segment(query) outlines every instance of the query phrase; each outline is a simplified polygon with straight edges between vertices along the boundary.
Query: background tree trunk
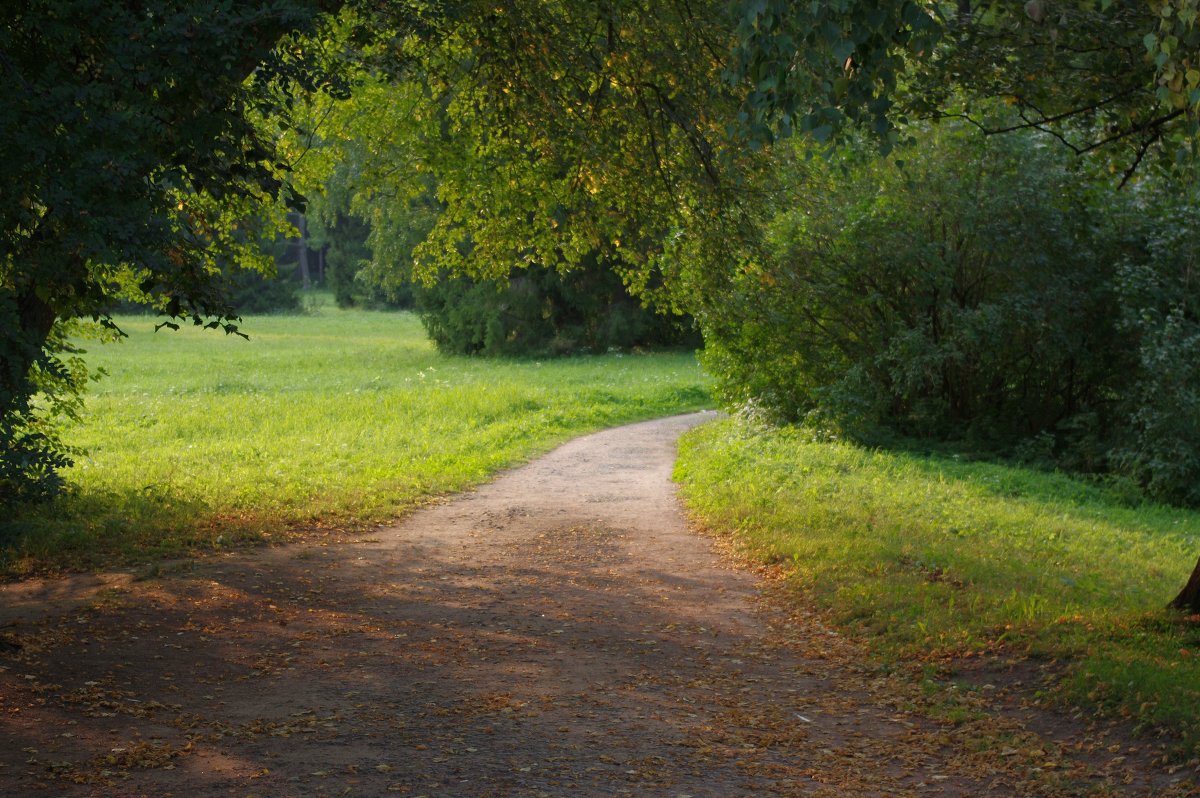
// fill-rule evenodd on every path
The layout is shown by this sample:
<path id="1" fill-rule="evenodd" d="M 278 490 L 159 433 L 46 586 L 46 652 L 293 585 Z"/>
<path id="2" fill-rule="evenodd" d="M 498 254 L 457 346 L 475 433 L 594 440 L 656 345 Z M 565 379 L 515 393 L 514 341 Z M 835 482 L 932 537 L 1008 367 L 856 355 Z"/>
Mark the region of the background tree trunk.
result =
<path id="1" fill-rule="evenodd" d="M 296 242 L 297 246 L 298 262 L 303 288 L 307 289 L 311 288 L 311 275 L 309 261 L 308 236 L 306 218 L 303 213 L 298 213 L 297 218 L 297 227 L 300 235 Z"/>
<path id="2" fill-rule="evenodd" d="M 1194 614 L 1200 614 L 1200 562 L 1199 560 L 1186 585 L 1181 592 L 1170 605 L 1173 608 L 1190 612 Z"/>

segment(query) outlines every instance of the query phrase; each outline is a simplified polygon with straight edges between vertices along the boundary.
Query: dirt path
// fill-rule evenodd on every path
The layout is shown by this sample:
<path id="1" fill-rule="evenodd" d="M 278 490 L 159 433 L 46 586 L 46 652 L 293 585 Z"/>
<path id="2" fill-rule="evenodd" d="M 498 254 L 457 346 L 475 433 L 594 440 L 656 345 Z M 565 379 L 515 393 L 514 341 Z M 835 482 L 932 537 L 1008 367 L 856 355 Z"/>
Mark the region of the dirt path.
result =
<path id="1" fill-rule="evenodd" d="M 684 525 L 669 478 L 677 434 L 706 417 L 700 414 L 629 426 L 582 438 L 451 503 L 428 508 L 366 540 L 327 546 L 297 545 L 208 560 L 152 579 L 9 586 L 1 596 L 0 621 L 24 649 L 0 654 L 0 796 L 669 796 L 1004 796 L 1189 794 L 1176 775 L 1146 776 L 1134 755 L 1100 761 L 1085 752 L 1112 741 L 1084 723 L 1051 725 L 1064 745 L 1036 737 L 999 694 L 971 700 L 995 734 L 981 743 L 978 724 L 943 724 L 905 711 L 914 699 L 911 690 L 865 666 L 855 645 L 771 598 L 771 581 L 735 565 Z M 71 593 L 104 588 L 80 605 Z"/>

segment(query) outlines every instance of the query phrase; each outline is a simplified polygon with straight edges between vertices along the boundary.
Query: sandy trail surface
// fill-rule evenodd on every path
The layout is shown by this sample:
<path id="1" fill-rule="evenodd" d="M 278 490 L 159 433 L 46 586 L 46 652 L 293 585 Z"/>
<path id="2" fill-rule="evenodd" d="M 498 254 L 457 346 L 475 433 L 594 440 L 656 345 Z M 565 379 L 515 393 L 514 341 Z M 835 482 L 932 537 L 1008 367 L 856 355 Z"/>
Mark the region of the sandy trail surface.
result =
<path id="1" fill-rule="evenodd" d="M 918 796 L 1187 795 L 1182 776 L 1145 770 L 1135 754 L 1101 759 L 1083 754 L 1112 741 L 1084 721 L 1041 723 L 1001 687 L 975 702 L 999 735 L 980 743 L 977 723 L 965 727 L 910 712 L 914 690 L 866 665 L 860 649 L 793 604 L 779 600 L 780 581 L 741 566 L 686 526 L 669 479 L 678 434 L 712 415 L 694 414 L 624 427 L 584 437 L 451 502 L 427 508 L 356 541 L 262 549 L 166 567 L 149 579 L 115 575 L 9 585 L 0 596 L 0 625 L 22 649 L 0 653 L 0 796 L 693 796 Z"/>

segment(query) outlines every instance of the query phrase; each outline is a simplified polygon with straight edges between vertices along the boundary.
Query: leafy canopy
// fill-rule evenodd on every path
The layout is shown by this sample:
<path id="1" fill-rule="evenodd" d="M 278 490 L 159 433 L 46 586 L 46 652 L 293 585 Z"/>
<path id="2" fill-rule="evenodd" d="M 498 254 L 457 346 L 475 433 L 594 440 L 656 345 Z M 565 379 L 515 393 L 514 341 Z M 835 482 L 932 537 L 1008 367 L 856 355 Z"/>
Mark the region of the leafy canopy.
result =
<path id="1" fill-rule="evenodd" d="M 286 33 L 307 26 L 321 7 L 310 0 L 265 0 L 255 3 L 174 0 L 149 6 L 84 0 L 15 0 L 0 7 L 0 67 L 9 88 L 0 113 L 0 361 L 0 498 L 11 498 L 66 461 L 66 451 L 45 424 L 34 397 L 40 390 L 50 397 L 51 408 L 81 387 L 56 324 L 86 316 L 112 327 L 109 311 L 119 297 L 151 301 L 167 315 L 233 331 L 235 320 L 218 279 L 223 263 L 254 259 L 257 236 L 250 227 L 265 205 L 284 193 L 284 174 L 254 120 L 278 99 L 266 87 L 302 86 L 314 72 L 302 69 L 303 60 L 273 48 Z"/>
<path id="2" fill-rule="evenodd" d="M 739 98 L 721 75 L 734 35 L 724 3 L 527 2 L 503 4 L 463 2 L 390 25 L 361 9 L 344 12 L 338 30 L 362 53 L 360 81 L 349 103 L 315 102 L 288 146 L 297 154 L 309 148 L 312 131 L 325 147 L 300 165 L 305 191 L 314 191 L 347 160 L 356 164 L 355 206 L 370 217 L 375 252 L 408 252 L 413 203 L 433 192 L 438 208 L 436 221 L 412 254 L 417 277 L 447 270 L 482 279 L 506 277 L 511 269 L 532 266 L 566 270 L 598 258 L 613 265 L 635 289 L 651 293 L 669 283 L 679 285 L 681 263 L 666 258 L 666 239 L 700 237 L 724 252 L 723 235 L 747 200 L 747 173 L 760 163 L 733 138 L 727 122 L 736 116 Z M 679 292 L 659 296 L 680 303 Z"/>
<path id="3" fill-rule="evenodd" d="M 908 122 L 950 115 L 965 117 L 992 133 L 1028 127 L 1050 132 L 1079 154 L 1101 148 L 1129 174 L 1157 147 L 1171 156 L 1193 148 L 1200 114 L 1200 32 L 1197 0 L 1030 0 L 1022 4 L 997 0 L 882 4 L 860 0 L 812 3 L 789 0 L 748 0 L 744 4 L 729 76 L 744 83 L 748 93 L 743 121 L 751 136 L 764 141 L 797 129 L 823 142 L 849 127 L 869 128 L 890 149 Z M 999 125 L 988 112 L 998 100 L 1017 112 L 1018 120 Z"/>

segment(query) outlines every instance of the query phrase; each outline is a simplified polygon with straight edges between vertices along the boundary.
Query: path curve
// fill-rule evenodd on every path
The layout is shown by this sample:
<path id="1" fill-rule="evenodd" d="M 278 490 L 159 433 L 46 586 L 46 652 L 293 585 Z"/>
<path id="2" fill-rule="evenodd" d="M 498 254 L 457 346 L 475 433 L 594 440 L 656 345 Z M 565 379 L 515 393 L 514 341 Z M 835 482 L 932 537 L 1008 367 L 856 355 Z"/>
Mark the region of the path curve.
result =
<path id="1" fill-rule="evenodd" d="M 904 712 L 905 698 L 872 670 L 853 665 L 860 652 L 815 620 L 762 600 L 760 579 L 715 552 L 712 541 L 688 531 L 669 480 L 678 434 L 712 415 L 694 414 L 628 426 L 583 437 L 450 503 L 429 507 L 354 544 L 288 546 L 240 554 L 153 579 L 125 583 L 58 617 L 25 619 L 16 629 L 24 651 L 0 657 L 0 708 L 4 711 L 0 795 L 208 796 L 670 796 L 1013 796 L 1021 776 L 984 768 L 949 728 Z"/>

